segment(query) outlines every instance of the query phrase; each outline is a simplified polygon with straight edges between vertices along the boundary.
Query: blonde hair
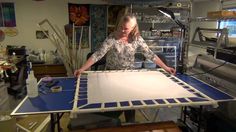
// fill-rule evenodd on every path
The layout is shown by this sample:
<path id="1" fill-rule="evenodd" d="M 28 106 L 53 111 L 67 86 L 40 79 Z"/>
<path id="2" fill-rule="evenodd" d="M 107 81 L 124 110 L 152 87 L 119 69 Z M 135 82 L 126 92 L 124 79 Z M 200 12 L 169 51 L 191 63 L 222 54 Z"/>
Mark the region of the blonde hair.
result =
<path id="1" fill-rule="evenodd" d="M 136 23 L 132 31 L 130 32 L 129 37 L 133 40 L 137 40 L 140 35 L 139 28 L 137 23 L 137 19 L 136 19 L 135 15 L 131 14 L 125 14 L 119 21 L 117 25 L 116 26 L 116 30 L 120 30 L 121 29 L 123 24 L 130 21 L 131 19 L 135 19 Z"/>

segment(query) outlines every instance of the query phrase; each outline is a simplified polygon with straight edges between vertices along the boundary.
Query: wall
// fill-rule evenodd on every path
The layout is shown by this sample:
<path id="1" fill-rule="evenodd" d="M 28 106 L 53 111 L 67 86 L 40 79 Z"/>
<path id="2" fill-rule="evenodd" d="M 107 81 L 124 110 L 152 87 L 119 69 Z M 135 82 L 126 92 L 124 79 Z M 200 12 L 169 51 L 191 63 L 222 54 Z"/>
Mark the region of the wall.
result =
<path id="1" fill-rule="evenodd" d="M 192 16 L 193 18 L 200 17 L 205 17 L 207 16 L 207 12 L 212 11 L 216 11 L 220 10 L 221 6 L 220 1 L 218 0 L 210 0 L 206 1 L 199 1 L 193 2 L 192 9 Z M 192 38 L 196 28 L 198 27 L 205 28 L 217 28 L 217 22 L 213 22 L 215 21 L 211 22 L 191 22 L 190 27 L 190 44 L 192 39 Z M 201 48 L 192 46 L 191 47 L 190 45 L 188 54 L 189 64 L 187 65 L 192 66 L 195 60 L 197 55 L 200 54 L 206 54 L 206 49 Z"/>
<path id="2" fill-rule="evenodd" d="M 198 2 L 194 2 L 192 8 L 192 16 L 193 18 L 200 17 L 207 17 L 207 12 L 213 11 L 217 11 L 220 10 L 220 2 L 216 0 L 212 0 L 210 1 L 204 1 Z M 192 22 L 191 25 L 191 39 L 193 35 L 195 30 L 197 27 L 206 28 L 217 28 L 217 22 L 213 21 L 214 22 Z"/>
<path id="3" fill-rule="evenodd" d="M 26 0 L 1 0 L 1 2 L 15 2 L 16 22 L 17 26 L 15 27 L 17 28 L 19 33 L 17 36 L 13 37 L 8 37 L 6 36 L 4 41 L 0 43 L 5 46 L 8 45 L 17 45 L 21 46 L 24 45 L 28 48 L 36 50 L 41 48 L 47 50 L 47 51 L 51 50 L 55 50 L 54 46 L 50 43 L 49 39 L 36 39 L 35 31 L 40 29 L 37 26 L 37 24 L 46 18 L 54 25 L 56 25 L 62 30 L 64 26 L 64 25 L 68 23 L 68 11 L 67 4 L 70 3 L 91 4 L 105 4 L 107 3 L 102 0 L 46 0 L 42 1 Z M 0 27 L 0 29 L 4 29 L 5 28 Z"/>
<path id="4" fill-rule="evenodd" d="M 235 8 L 236 6 L 236 1 L 234 0 L 224 0 L 223 3 L 222 7 L 223 9 L 226 8 L 233 8 L 231 7 Z"/>

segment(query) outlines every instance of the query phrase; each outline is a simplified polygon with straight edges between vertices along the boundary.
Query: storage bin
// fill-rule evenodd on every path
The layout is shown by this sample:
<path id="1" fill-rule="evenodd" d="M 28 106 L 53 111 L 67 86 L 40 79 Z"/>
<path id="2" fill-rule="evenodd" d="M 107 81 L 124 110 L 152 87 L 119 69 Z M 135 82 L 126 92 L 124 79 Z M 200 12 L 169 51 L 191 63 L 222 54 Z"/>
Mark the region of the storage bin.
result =
<path id="1" fill-rule="evenodd" d="M 135 70 L 136 69 L 141 69 L 142 67 L 143 62 L 142 61 L 138 61 L 134 63 Z"/>
<path id="2" fill-rule="evenodd" d="M 145 61 L 144 64 L 144 68 L 151 69 L 156 68 L 156 64 L 154 62 L 150 61 Z"/>

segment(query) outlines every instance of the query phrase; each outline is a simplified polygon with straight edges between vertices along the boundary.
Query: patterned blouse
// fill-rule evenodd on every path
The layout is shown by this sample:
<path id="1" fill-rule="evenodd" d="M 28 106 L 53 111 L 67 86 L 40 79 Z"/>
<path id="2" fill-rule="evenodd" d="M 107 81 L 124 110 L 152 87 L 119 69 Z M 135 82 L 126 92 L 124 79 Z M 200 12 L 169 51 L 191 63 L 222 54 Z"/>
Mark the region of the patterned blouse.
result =
<path id="1" fill-rule="evenodd" d="M 152 60 L 154 61 L 156 56 L 149 48 L 142 37 L 140 36 L 137 40 L 130 42 L 127 44 L 122 44 L 125 43 L 121 41 L 116 39 L 114 35 L 115 34 L 110 34 L 105 40 L 102 44 L 101 46 L 92 56 L 93 61 L 96 62 L 99 60 L 106 54 L 106 69 L 109 70 L 119 70 L 130 69 L 134 69 L 135 52 L 136 52 L 139 47 L 141 51 L 146 58 L 147 59 Z"/>

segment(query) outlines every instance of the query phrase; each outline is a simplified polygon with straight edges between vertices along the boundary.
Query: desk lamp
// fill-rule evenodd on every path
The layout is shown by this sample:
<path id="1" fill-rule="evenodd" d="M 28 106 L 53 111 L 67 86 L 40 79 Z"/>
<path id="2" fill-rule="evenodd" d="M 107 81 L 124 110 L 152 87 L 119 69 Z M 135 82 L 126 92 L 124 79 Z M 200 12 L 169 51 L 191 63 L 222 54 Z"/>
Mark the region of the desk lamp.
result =
<path id="1" fill-rule="evenodd" d="M 181 32 L 180 45 L 180 52 L 179 56 L 180 54 L 179 58 L 178 69 L 180 73 L 183 73 L 183 58 L 182 56 L 183 52 L 182 54 L 183 48 L 183 40 L 185 36 L 185 32 L 186 28 L 184 24 L 183 24 L 177 19 L 176 18 L 173 12 L 170 10 L 166 8 L 162 7 L 158 7 L 158 11 L 160 12 L 171 19 L 172 20 L 181 28 Z"/>

